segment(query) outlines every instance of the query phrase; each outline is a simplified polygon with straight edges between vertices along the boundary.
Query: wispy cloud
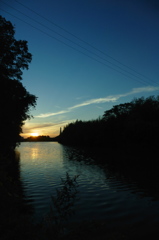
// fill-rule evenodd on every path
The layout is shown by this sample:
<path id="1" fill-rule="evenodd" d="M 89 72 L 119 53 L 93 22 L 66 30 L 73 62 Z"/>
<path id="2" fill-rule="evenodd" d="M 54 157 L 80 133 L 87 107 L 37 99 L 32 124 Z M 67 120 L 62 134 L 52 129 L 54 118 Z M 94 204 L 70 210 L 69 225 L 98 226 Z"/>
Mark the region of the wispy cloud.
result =
<path id="1" fill-rule="evenodd" d="M 23 126 L 23 130 L 25 130 L 25 134 L 27 134 L 33 131 L 41 132 L 42 130 L 45 131 L 53 131 L 57 129 L 59 130 L 59 126 L 61 127 L 66 125 L 67 124 L 76 120 L 77 119 L 73 119 L 69 120 L 61 121 L 57 123 L 49 122 L 51 123 L 40 123 L 42 124 L 36 123 L 28 123 L 28 124 Z"/>
<path id="2" fill-rule="evenodd" d="M 108 102 L 112 102 L 116 101 L 116 97 L 114 96 L 109 96 L 105 98 L 101 98 L 88 100 L 80 104 L 73 106 L 67 109 L 71 110 L 70 111 L 76 108 L 77 108 L 93 104 L 96 104 Z"/>
<path id="3" fill-rule="evenodd" d="M 52 113 L 47 113 L 41 114 L 37 116 L 34 117 L 44 118 L 57 115 L 63 114 L 71 111 L 67 110 L 63 110 L 61 111 L 60 111 Z"/>
<path id="4" fill-rule="evenodd" d="M 41 123 L 43 124 L 39 124 L 35 125 L 35 123 L 33 127 L 31 127 L 32 130 L 36 129 L 47 128 L 52 127 L 60 124 L 58 123 Z"/>
<path id="5" fill-rule="evenodd" d="M 101 98 L 91 99 L 81 103 L 68 108 L 65 110 L 60 111 L 51 113 L 47 113 L 41 114 L 35 117 L 42 118 L 51 117 L 49 116 L 54 116 L 70 112 L 74 110 L 75 109 L 79 108 L 93 104 L 97 104 L 109 102 L 114 102 L 118 100 L 123 97 L 129 96 L 135 94 L 147 92 L 159 91 L 159 87 L 147 86 L 148 87 L 135 88 L 133 89 L 129 92 L 122 94 L 115 95 L 104 97 L 106 98 Z"/>

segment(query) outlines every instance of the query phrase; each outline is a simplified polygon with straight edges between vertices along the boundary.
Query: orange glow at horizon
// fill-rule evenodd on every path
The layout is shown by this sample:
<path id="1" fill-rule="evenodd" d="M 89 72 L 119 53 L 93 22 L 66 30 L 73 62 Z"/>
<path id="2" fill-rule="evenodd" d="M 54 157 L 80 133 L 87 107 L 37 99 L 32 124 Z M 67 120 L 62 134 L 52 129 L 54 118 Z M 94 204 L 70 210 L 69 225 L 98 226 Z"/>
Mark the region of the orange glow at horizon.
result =
<path id="1" fill-rule="evenodd" d="M 36 132 L 34 133 L 29 134 L 33 137 L 36 137 L 40 135 Z"/>

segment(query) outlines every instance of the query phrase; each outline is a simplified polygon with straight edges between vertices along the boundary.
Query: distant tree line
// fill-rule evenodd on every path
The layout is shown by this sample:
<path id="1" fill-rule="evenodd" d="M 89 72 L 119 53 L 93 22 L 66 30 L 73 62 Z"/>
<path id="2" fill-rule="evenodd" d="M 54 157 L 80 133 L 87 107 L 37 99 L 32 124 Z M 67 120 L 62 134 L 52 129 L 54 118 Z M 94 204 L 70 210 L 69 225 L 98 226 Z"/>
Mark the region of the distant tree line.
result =
<path id="1" fill-rule="evenodd" d="M 80 121 L 78 120 L 65 126 L 63 130 L 58 137 L 58 141 L 65 144 L 85 146 L 102 146 L 109 147 L 135 145 L 151 145 L 158 144 L 159 132 L 159 97 L 150 96 L 146 99 L 143 97 L 132 101 L 128 103 L 121 104 L 113 106 L 113 108 L 109 110 L 104 112 L 104 115 L 100 118 L 95 120 L 85 121 Z"/>
<path id="2" fill-rule="evenodd" d="M 30 63 L 32 59 L 31 53 L 29 53 L 28 48 L 27 41 L 21 40 L 16 40 L 14 36 L 15 32 L 14 28 L 11 22 L 0 16 L 0 83 L 1 87 L 0 102 L 1 111 L 0 124 L 1 128 L 0 135 L 0 143 L 1 151 L 6 152 L 10 149 L 14 149 L 20 141 L 20 135 L 25 120 L 31 118 L 30 112 L 30 108 L 36 106 L 36 101 L 37 97 L 29 93 L 26 89 L 21 82 L 22 78 L 22 70 L 28 69 Z"/>
<path id="3" fill-rule="evenodd" d="M 30 142 L 41 141 L 43 142 L 48 141 L 54 141 L 54 138 L 52 138 L 49 136 L 45 136 L 41 135 L 43 136 L 38 136 L 34 137 L 36 136 L 33 137 L 31 136 L 27 138 L 23 139 L 20 140 L 22 141 L 26 141 Z"/>
<path id="4" fill-rule="evenodd" d="M 65 126 L 63 130 L 57 138 L 58 142 L 67 145 L 85 147 L 89 150 L 89 153 L 93 153 L 93 157 L 96 156 L 96 161 L 102 163 L 110 165 L 118 171 L 123 171 L 128 174 L 132 173 L 133 177 L 136 176 L 140 177 L 142 180 L 146 178 L 148 180 L 154 178 L 158 179 L 159 164 L 158 163 L 159 135 L 159 97 L 149 96 L 151 97 L 135 99 L 130 102 L 113 106 L 113 108 L 105 112 L 101 118 L 95 120 L 85 121 L 80 121 L 78 120 Z"/>

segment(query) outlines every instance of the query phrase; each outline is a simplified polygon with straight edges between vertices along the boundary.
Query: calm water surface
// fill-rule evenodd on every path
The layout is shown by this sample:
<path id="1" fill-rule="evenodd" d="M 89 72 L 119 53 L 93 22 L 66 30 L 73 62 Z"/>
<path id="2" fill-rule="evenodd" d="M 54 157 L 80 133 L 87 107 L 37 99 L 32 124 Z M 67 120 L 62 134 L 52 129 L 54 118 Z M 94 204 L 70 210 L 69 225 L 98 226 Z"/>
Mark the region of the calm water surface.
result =
<path id="1" fill-rule="evenodd" d="M 87 156 L 82 152 L 75 148 L 64 146 L 54 142 L 23 142 L 18 149 L 20 153 L 21 163 L 21 176 L 27 200 L 32 201 L 35 210 L 34 217 L 34 221 L 41 221 L 49 211 L 51 203 L 51 195 L 56 193 L 56 188 L 60 188 L 61 178 L 65 178 L 66 171 L 70 176 L 79 175 L 78 181 L 79 187 L 78 186 L 79 193 L 78 195 L 79 199 L 75 204 L 76 214 L 72 217 L 72 221 L 97 220 L 106 219 L 111 225 L 120 223 L 123 224 L 150 221 L 159 221 L 159 201 L 154 199 L 152 196 L 148 195 L 142 190 L 138 188 L 136 183 L 119 179 L 107 170 L 93 163 L 93 159 Z"/>

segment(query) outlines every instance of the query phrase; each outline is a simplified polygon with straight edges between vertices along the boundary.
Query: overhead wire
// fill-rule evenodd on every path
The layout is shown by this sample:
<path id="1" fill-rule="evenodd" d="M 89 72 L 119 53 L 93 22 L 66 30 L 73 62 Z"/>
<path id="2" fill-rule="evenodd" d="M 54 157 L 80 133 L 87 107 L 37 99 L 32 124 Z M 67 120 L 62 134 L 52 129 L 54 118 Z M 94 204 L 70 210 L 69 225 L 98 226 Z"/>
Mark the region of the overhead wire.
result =
<path id="1" fill-rule="evenodd" d="M 48 22 L 52 24 L 65 32 L 69 34 L 80 41 L 86 44 L 97 51 L 110 58 L 121 65 L 136 73 L 141 76 L 150 81 L 152 81 L 157 84 L 157 83 L 143 74 L 130 67 L 118 60 L 106 53 L 95 47 L 91 44 L 84 40 L 67 30 L 56 23 L 43 16 L 34 10 L 30 8 L 24 4 L 23 4 L 17 0 L 13 0 L 25 8 L 29 10 L 38 16 L 42 18 Z"/>
<path id="2" fill-rule="evenodd" d="M 117 65 L 105 59 L 91 51 L 87 49 L 79 44 L 78 44 L 62 35 L 55 31 L 49 28 L 45 25 L 32 18 L 29 16 L 18 10 L 6 3 L 2 1 L 3 3 L 7 5 L 11 8 L 20 13 L 29 18 L 35 22 L 41 25 L 62 37 L 78 46 L 92 54 L 93 54 L 98 57 L 107 62 L 115 66 L 116 67 L 117 67 L 123 71 L 135 77 L 136 77 L 142 81 L 143 84 L 143 79 L 131 73 L 126 70 L 123 69 Z M 117 71 L 125 76 L 129 77 L 131 77 L 124 74 L 120 71 L 110 66 L 105 64 L 108 67 L 116 71 Z M 98 62 L 102 63 L 102 64 L 104 63 L 98 60 Z M 88 56 L 88 54 L 84 54 L 89 57 L 91 56 Z M 95 58 L 93 58 L 91 57 L 91 58 L 95 60 Z M 64 42 L 62 41 L 60 40 L 60 42 Z M 54 39 L 58 40 L 57 38 Z M 73 48 L 73 49 L 77 50 L 74 48 Z M 44 34 L 44 31 L 43 32 Z M 145 84 L 145 81 L 144 82 Z"/>
<path id="3" fill-rule="evenodd" d="M 85 53 L 80 50 L 73 47 L 59 39 L 53 36 L 38 28 L 27 22 L 16 16 L 1 8 L 0 8 L 1 10 L 14 17 L 26 24 L 37 30 L 55 40 L 56 40 L 61 43 L 65 45 L 70 48 L 71 48 L 76 51 L 83 54 L 84 55 L 105 66 L 121 74 L 126 77 L 131 78 L 131 79 L 146 85 L 148 84 L 146 82 L 142 80 L 142 81 L 137 80 L 128 75 L 127 75 L 124 73 L 116 69 L 109 65 L 104 63 L 93 57 Z"/>
<path id="4" fill-rule="evenodd" d="M 102 57 L 86 48 L 77 43 L 66 37 L 61 34 L 60 34 L 56 31 L 55 31 L 47 26 L 34 19 L 26 14 L 20 11 L 6 3 L 4 4 L 8 5 L 11 8 L 23 15 L 29 18 L 33 21 L 37 23 L 49 30 L 55 33 L 61 37 L 67 40 L 81 48 L 85 50 L 99 58 L 107 62 L 112 65 L 113 65 L 123 71 L 127 73 L 132 75 L 133 76 L 139 78 L 142 82 L 143 80 L 143 79 L 137 76 L 132 73 L 128 72 L 128 71 L 123 69 L 119 66 Z M 2 2 L 4 3 L 3 0 Z"/>
<path id="5" fill-rule="evenodd" d="M 87 51 L 92 54 L 93 54 L 97 57 L 111 64 L 125 72 L 131 75 L 136 78 L 138 78 L 138 80 L 135 79 L 137 81 L 141 83 L 147 84 L 149 82 L 147 82 L 138 76 L 128 71 L 123 69 L 119 66 L 103 58 L 97 54 L 84 47 L 77 43 L 66 37 L 61 34 L 60 34 L 52 29 L 49 28 L 45 25 L 36 20 L 20 11 L 2 1 L 0 1 L 7 5 L 11 8 L 29 18 L 33 21 L 48 29 L 53 32 L 76 45 L 81 48 Z M 106 64 L 95 58 L 89 55 L 74 47 L 61 40 L 60 39 L 53 36 L 38 28 L 29 23 L 14 15 L 2 9 L 1 10 L 11 15 L 24 23 L 29 25 L 35 29 L 54 39 L 71 48 L 77 51 L 94 60 L 102 64 L 115 71 L 120 73 L 121 74 L 134 80 L 131 76 L 127 75 L 126 74 L 111 66 Z M 19 3 L 17 0 L 15 0 L 15 1 Z M 39 14 L 35 12 L 38 16 Z M 27 8 L 31 10 L 31 9 L 27 7 Z M 32 11 L 34 12 L 33 9 Z M 21 5 L 23 5 L 22 3 Z"/>
<path id="6" fill-rule="evenodd" d="M 69 47 L 78 52 L 81 53 L 86 56 L 94 60 L 99 63 L 104 65 L 114 70 L 115 71 L 116 71 L 127 77 L 131 78 L 131 77 L 125 74 L 120 71 L 119 71 L 112 67 L 98 60 L 93 57 L 92 57 L 85 53 L 73 47 L 62 41 L 61 40 L 56 38 L 57 37 L 54 37 L 51 35 L 40 29 L 27 22 L 16 16 L 1 8 L 0 8 L 1 10 L 14 17 L 28 25 L 37 30 L 50 37 Z"/>

